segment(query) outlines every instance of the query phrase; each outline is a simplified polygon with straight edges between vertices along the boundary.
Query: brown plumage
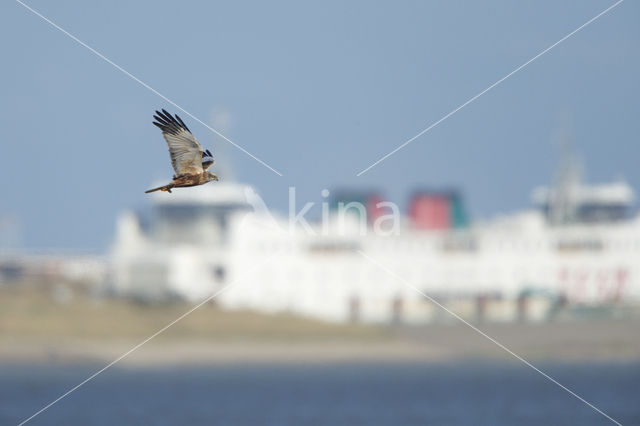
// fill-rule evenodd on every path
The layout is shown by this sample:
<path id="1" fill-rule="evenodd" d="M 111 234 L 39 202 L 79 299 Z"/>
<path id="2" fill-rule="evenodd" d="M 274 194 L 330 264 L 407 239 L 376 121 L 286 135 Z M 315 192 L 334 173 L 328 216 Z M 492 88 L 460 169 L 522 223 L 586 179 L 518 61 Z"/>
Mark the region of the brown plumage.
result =
<path id="1" fill-rule="evenodd" d="M 218 176 L 206 170 L 215 162 L 209 150 L 204 151 L 200 144 L 177 114 L 173 116 L 163 108 L 162 112 L 156 111 L 153 124 L 160 128 L 168 146 L 172 165 L 175 172 L 173 179 L 169 184 L 144 191 L 148 193 L 160 190 L 171 193 L 171 189 L 181 187 L 190 187 L 204 184 L 213 180 L 218 180 Z"/>

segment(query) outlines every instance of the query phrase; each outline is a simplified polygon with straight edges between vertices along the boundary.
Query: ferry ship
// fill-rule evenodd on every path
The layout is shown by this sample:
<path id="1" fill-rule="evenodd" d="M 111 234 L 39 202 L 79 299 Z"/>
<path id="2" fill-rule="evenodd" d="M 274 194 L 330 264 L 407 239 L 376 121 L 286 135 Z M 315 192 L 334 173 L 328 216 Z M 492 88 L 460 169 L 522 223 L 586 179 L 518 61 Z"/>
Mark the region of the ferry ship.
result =
<path id="1" fill-rule="evenodd" d="M 477 321 L 546 320 L 569 310 L 637 306 L 640 301 L 640 219 L 633 209 L 636 194 L 625 181 L 594 185 L 582 184 L 575 170 L 567 166 L 552 187 L 534 188 L 530 209 L 482 222 L 470 222 L 461 196 L 457 191 L 416 191 L 409 200 L 409 207 L 392 235 L 370 232 L 373 220 L 381 215 L 379 194 L 350 191 L 332 191 L 328 220 L 290 229 L 290 219 L 271 214 L 253 188 L 234 182 L 218 183 L 151 197 L 152 211 L 147 217 L 128 211 L 120 215 L 110 258 L 109 291 L 116 295 L 152 302 L 178 298 L 194 302 L 216 295 L 212 302 L 224 309 L 247 309 L 270 313 L 288 313 L 337 322 L 358 321 L 374 323 L 397 322 L 420 324 L 451 319 L 433 300 L 464 318 Z M 365 210 L 357 209 L 338 227 L 336 207 L 358 201 Z M 361 212 L 365 211 L 367 232 L 361 230 Z"/>

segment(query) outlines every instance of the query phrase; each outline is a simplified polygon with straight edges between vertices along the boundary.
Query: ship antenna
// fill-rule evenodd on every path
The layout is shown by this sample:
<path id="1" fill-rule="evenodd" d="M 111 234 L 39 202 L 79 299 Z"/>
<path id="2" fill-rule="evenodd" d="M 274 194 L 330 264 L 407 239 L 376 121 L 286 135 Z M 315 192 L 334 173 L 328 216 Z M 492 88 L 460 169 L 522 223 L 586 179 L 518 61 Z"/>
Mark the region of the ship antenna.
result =
<path id="1" fill-rule="evenodd" d="M 552 225 L 561 225 L 571 223 L 576 220 L 577 210 L 577 193 L 579 189 L 582 178 L 582 166 L 576 157 L 573 149 L 572 122 L 571 113 L 567 112 L 561 116 L 561 124 L 554 137 L 555 143 L 559 152 L 559 160 L 549 201 L 549 219 Z"/>

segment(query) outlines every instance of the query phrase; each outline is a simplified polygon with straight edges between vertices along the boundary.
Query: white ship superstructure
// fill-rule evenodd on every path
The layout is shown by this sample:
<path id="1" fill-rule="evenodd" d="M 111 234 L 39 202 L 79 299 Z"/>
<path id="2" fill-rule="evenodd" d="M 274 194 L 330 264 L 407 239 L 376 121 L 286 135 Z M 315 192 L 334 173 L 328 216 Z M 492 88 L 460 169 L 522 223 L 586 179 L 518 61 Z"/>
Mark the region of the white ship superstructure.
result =
<path id="1" fill-rule="evenodd" d="M 426 295 L 467 316 L 482 316 L 495 320 L 512 320 L 524 314 L 533 319 L 545 316 L 558 305 L 604 306 L 640 302 L 640 220 L 629 212 L 635 197 L 631 188 L 622 181 L 606 185 L 572 187 L 561 198 L 555 189 L 537 188 L 532 197 L 538 208 L 480 223 L 468 223 L 456 192 L 419 192 L 414 195 L 407 215 L 403 217 L 397 235 L 377 235 L 370 230 L 362 234 L 358 214 L 339 227 L 335 217 L 328 223 L 312 223 L 312 232 L 302 226 L 291 231 L 288 219 L 270 215 L 251 187 L 233 183 L 219 183 L 153 197 L 153 214 L 146 225 L 134 213 L 122 213 L 112 254 L 111 289 L 117 294 L 152 301 L 176 297 L 196 302 L 225 289 L 214 301 L 223 308 L 293 313 L 333 321 L 356 319 L 367 322 L 402 321 L 416 323 L 438 320 L 443 314 Z M 370 216 L 379 197 L 352 196 L 362 202 Z M 558 202 L 562 207 L 562 215 L 558 215 Z"/>

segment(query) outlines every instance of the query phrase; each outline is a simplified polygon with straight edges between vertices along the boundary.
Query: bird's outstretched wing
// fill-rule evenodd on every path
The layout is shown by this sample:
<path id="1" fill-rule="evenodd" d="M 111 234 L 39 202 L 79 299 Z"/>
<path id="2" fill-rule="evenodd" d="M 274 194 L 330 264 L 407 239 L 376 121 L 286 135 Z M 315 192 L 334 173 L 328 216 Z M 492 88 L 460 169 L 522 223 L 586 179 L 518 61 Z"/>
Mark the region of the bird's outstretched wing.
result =
<path id="1" fill-rule="evenodd" d="M 203 148 L 184 123 L 177 115 L 173 116 L 162 108 L 162 112 L 156 111 L 153 124 L 160 128 L 169 148 L 170 157 L 176 176 L 188 174 L 199 174 L 203 172 Z"/>
<path id="2" fill-rule="evenodd" d="M 208 149 L 202 153 L 202 166 L 203 170 L 206 170 L 214 164 L 214 160 L 213 156 L 209 150 Z"/>

